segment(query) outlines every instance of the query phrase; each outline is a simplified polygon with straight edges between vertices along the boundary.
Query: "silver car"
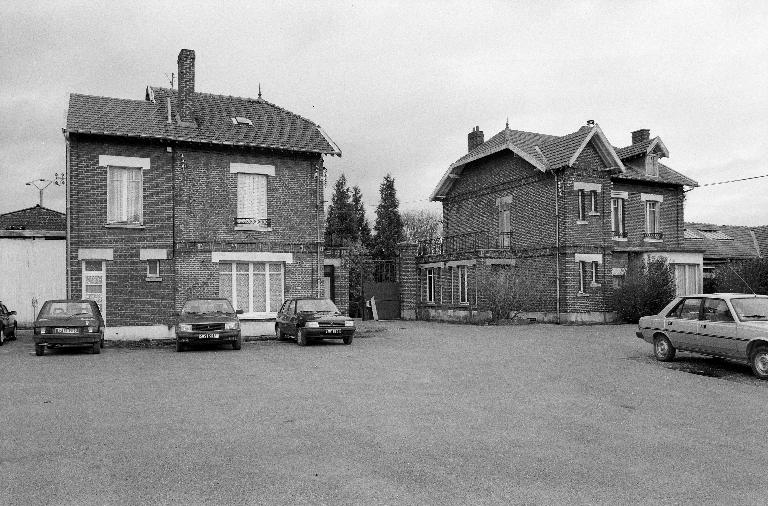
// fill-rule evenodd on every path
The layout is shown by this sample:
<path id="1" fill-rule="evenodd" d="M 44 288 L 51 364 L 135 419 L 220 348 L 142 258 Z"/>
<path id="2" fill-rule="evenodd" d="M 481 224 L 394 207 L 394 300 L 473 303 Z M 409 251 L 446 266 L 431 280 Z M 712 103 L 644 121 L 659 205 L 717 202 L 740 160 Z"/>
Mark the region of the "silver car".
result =
<path id="1" fill-rule="evenodd" d="M 726 358 L 749 363 L 755 376 L 761 379 L 768 379 L 768 296 L 734 293 L 718 293 L 690 295 L 676 298 L 657 315 L 641 317 L 636 336 L 654 345 L 654 356 L 661 361 L 673 361 L 677 349 L 712 356 Z"/>

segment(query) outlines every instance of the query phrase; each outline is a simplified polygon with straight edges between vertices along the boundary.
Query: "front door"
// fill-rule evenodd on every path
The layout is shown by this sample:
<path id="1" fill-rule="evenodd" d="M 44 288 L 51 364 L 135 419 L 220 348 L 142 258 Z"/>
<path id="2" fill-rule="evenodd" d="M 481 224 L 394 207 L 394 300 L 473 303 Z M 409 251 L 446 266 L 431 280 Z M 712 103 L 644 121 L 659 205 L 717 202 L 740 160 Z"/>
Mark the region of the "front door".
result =
<path id="1" fill-rule="evenodd" d="M 105 268 L 106 262 L 102 260 L 87 260 L 82 262 L 82 298 L 95 301 L 98 305 L 106 325 L 107 316 L 106 311 L 106 273 Z"/>

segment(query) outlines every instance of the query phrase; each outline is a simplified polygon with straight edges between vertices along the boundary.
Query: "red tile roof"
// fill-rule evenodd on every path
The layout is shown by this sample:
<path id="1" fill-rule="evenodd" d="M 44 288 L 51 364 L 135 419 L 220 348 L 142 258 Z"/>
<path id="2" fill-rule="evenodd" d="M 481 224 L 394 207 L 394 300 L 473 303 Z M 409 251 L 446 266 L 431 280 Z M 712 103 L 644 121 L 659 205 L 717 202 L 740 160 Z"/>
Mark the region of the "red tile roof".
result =
<path id="1" fill-rule="evenodd" d="M 704 250 L 704 257 L 712 259 L 738 259 L 755 258 L 759 256 L 758 243 L 753 230 L 749 227 L 743 226 L 735 226 L 719 225 L 685 222 L 685 244 L 692 247 L 697 246 Z"/>
<path id="2" fill-rule="evenodd" d="M 340 149 L 316 123 L 259 98 L 254 99 L 194 92 L 191 97 L 195 120 L 195 124 L 179 124 L 175 118 L 177 107 L 177 91 L 165 88 L 148 88 L 146 101 L 71 94 L 67 119 L 67 131 L 74 133 L 81 133 L 144 138 L 152 138 L 216 144 L 248 146 L 293 151 L 341 155 Z M 232 117 L 247 117 L 254 125 L 233 124 Z M 167 98 L 171 98 L 172 123 L 168 122 Z"/>

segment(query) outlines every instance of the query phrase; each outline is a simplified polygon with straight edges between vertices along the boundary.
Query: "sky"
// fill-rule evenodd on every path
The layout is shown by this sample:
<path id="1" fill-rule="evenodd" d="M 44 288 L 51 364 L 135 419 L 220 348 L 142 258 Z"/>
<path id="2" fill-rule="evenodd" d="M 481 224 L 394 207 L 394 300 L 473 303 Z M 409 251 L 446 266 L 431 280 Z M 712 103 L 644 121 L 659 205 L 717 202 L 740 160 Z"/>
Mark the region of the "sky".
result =
<path id="1" fill-rule="evenodd" d="M 36 205 L 39 192 L 25 183 L 38 178 L 51 179 L 65 168 L 64 126 L 69 92 L 143 100 L 146 85 L 167 86 L 181 47 L 196 51 L 196 91 L 257 97 L 259 83 L 266 100 L 318 122 L 342 149 L 343 157 L 326 157 L 329 178 L 326 199 L 340 173 L 362 190 L 369 220 L 374 221 L 380 183 L 387 172 L 394 176 L 401 210 L 441 209 L 428 197 L 449 165 L 467 152 L 467 134 L 477 124 L 488 139 L 509 124 L 509 128 L 558 135 L 574 132 L 589 119 L 597 122 L 615 147 L 631 144 L 630 132 L 644 127 L 662 138 L 671 155 L 662 162 L 703 184 L 768 174 L 768 2 L 760 1 L 463 1 L 205 2 L 188 0 L 184 2 L 14 2 L 0 1 L 0 213 Z M 685 221 L 738 225 L 768 225 L 768 177 L 739 183 L 700 187 L 686 194 Z M 52 185 L 44 191 L 45 206 L 65 211 L 64 188 Z"/>

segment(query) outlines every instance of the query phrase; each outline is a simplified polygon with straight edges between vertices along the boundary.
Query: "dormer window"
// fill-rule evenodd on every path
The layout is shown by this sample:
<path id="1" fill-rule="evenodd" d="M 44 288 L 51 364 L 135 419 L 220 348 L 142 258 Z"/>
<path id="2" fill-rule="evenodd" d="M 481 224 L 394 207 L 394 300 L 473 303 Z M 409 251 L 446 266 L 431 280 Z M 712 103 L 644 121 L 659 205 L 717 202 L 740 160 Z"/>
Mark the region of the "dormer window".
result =
<path id="1" fill-rule="evenodd" d="M 232 117 L 231 119 L 233 124 L 238 125 L 248 125 L 252 126 L 253 122 L 249 119 L 245 117 Z"/>
<path id="2" fill-rule="evenodd" d="M 645 161 L 646 165 L 645 170 L 645 175 L 648 176 L 658 177 L 659 173 L 658 172 L 658 155 L 654 154 L 647 154 Z"/>

